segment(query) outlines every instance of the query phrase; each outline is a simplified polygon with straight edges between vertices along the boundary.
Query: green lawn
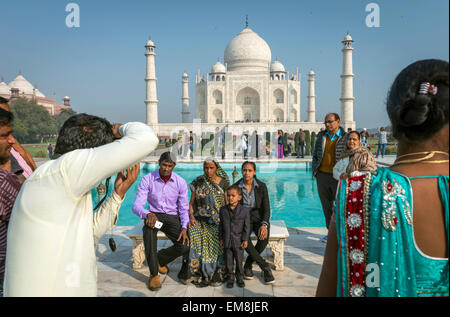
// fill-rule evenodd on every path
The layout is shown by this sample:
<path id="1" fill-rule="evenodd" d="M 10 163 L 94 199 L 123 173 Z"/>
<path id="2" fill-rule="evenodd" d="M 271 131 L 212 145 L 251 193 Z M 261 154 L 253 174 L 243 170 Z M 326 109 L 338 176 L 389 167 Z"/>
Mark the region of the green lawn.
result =
<path id="1" fill-rule="evenodd" d="M 27 149 L 30 153 L 32 157 L 47 158 L 48 158 L 48 155 L 47 150 L 48 144 L 22 144 L 23 147 Z M 54 144 L 53 147 L 54 149 Z"/>

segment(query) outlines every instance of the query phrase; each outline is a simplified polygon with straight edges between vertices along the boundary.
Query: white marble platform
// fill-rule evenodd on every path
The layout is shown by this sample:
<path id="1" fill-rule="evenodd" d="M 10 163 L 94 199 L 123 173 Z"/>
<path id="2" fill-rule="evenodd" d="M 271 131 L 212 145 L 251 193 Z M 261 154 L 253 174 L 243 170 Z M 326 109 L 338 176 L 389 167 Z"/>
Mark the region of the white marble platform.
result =
<path id="1" fill-rule="evenodd" d="M 114 231 L 114 236 L 117 246 L 116 253 L 110 250 L 108 244 L 109 234 L 102 237 L 96 250 L 98 259 L 97 265 L 98 273 L 98 296 L 105 297 L 115 296 L 120 297 L 143 297 L 194 297 L 198 296 L 213 297 L 253 297 L 284 296 L 291 297 L 314 296 L 321 270 L 325 245 L 319 240 L 328 233 L 326 227 L 306 227 L 288 228 L 289 236 L 284 245 L 284 271 L 273 270 L 275 285 L 264 285 L 260 268 L 255 264 L 253 268 L 256 277 L 252 280 L 246 282 L 245 288 L 235 287 L 229 290 L 226 286 L 198 288 L 192 284 L 184 285 L 177 280 L 177 274 L 181 267 L 181 257 L 169 264 L 169 274 L 161 275 L 162 287 L 159 291 L 153 292 L 148 289 L 149 270 L 147 265 L 137 270 L 133 270 L 132 249 L 132 242 L 125 233 L 134 227 L 132 226 L 117 227 Z M 267 248 L 263 254 L 272 265 L 273 256 Z M 164 240 L 157 243 L 160 248 L 171 245 L 170 241 Z"/>

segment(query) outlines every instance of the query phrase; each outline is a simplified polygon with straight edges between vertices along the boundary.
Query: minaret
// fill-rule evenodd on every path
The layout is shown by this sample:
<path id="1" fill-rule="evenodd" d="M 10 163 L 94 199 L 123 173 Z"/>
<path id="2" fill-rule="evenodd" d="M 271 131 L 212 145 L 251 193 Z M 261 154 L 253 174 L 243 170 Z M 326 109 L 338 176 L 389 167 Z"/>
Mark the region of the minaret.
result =
<path id="1" fill-rule="evenodd" d="M 188 75 L 185 73 L 183 73 L 182 78 L 182 123 L 189 123 L 190 112 L 189 111 L 189 104 L 188 85 Z"/>
<path id="2" fill-rule="evenodd" d="M 149 125 L 158 125 L 158 113 L 157 108 L 158 104 L 157 95 L 156 85 L 155 66 L 155 45 L 150 39 L 145 46 L 146 52 L 145 51 L 146 61 L 146 75 L 145 79 L 146 85 L 146 98 L 145 102 L 146 106 L 146 123 Z"/>
<path id="3" fill-rule="evenodd" d="M 342 78 L 341 97 L 340 99 L 341 103 L 341 124 L 344 128 L 346 132 L 348 128 L 355 129 L 356 125 L 353 119 L 353 104 L 354 100 L 353 93 L 353 78 L 354 76 L 352 68 L 352 54 L 353 50 L 352 43 L 353 41 L 350 35 L 347 32 L 347 34 L 342 42 L 344 46 L 342 50 L 343 54 L 343 66 L 341 78 Z"/>
<path id="4" fill-rule="evenodd" d="M 309 73 L 309 80 L 308 78 L 309 85 L 308 106 L 308 122 L 316 122 L 315 113 L 315 75 L 314 71 L 311 70 Z"/>

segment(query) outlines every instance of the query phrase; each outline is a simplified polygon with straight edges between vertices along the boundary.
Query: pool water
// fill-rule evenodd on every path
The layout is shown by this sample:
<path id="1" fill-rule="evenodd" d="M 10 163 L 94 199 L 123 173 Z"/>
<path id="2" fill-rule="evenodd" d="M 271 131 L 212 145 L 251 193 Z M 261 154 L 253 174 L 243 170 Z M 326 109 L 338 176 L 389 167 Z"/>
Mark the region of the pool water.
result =
<path id="1" fill-rule="evenodd" d="M 288 227 L 325 227 L 325 220 L 323 214 L 315 180 L 312 176 L 310 166 L 307 170 L 308 163 L 257 163 L 257 174 L 258 179 L 266 183 L 269 195 L 271 210 L 271 220 L 284 220 Z M 135 225 L 141 220 L 132 212 L 132 208 L 139 184 L 143 176 L 160 168 L 156 163 L 146 163 L 141 165 L 141 169 L 137 180 L 128 191 L 119 212 L 118 226 L 128 226 Z M 174 172 L 184 178 L 188 184 L 194 180 L 199 175 L 203 174 L 202 163 L 181 163 L 176 165 Z M 240 170 L 241 165 L 233 163 L 222 163 L 221 166 L 229 176 L 231 182 L 233 181 L 232 174 L 235 166 L 239 174 L 235 181 L 239 180 L 242 176 Z M 92 195 L 94 206 L 98 201 L 98 195 L 95 187 L 92 191 Z M 113 190 L 115 175 L 111 179 L 109 187 L 109 194 Z"/>

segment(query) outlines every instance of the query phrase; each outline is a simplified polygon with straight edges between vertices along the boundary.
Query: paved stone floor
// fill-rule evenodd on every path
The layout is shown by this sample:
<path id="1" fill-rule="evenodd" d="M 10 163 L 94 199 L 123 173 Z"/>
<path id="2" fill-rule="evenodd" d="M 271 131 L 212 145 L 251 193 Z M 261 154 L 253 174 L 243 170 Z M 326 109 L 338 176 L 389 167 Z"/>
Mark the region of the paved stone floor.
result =
<path id="1" fill-rule="evenodd" d="M 98 296 L 103 297 L 238 297 L 309 297 L 314 296 L 321 270 L 325 245 L 320 240 L 327 232 L 326 228 L 308 228 L 304 227 L 288 228 L 290 237 L 286 240 L 284 258 L 286 268 L 282 271 L 273 271 L 276 280 L 274 285 L 265 285 L 262 279 L 261 270 L 254 264 L 255 279 L 246 282 L 245 288 L 239 288 L 235 285 L 231 290 L 224 286 L 199 288 L 192 284 L 183 286 L 177 279 L 177 274 L 181 267 L 181 257 L 169 264 L 169 275 L 161 275 L 162 287 L 159 291 L 154 292 L 149 290 L 147 286 L 149 273 L 147 265 L 136 271 L 132 268 L 131 240 L 124 233 L 133 227 L 116 227 L 114 231 L 114 238 L 118 249 L 114 253 L 109 249 L 108 242 L 110 235 L 106 235 L 100 240 L 96 250 L 98 259 L 97 263 L 98 275 Z M 158 241 L 158 248 L 163 248 L 171 245 L 171 241 Z M 270 250 L 266 250 L 263 255 L 271 262 L 272 256 Z"/>

